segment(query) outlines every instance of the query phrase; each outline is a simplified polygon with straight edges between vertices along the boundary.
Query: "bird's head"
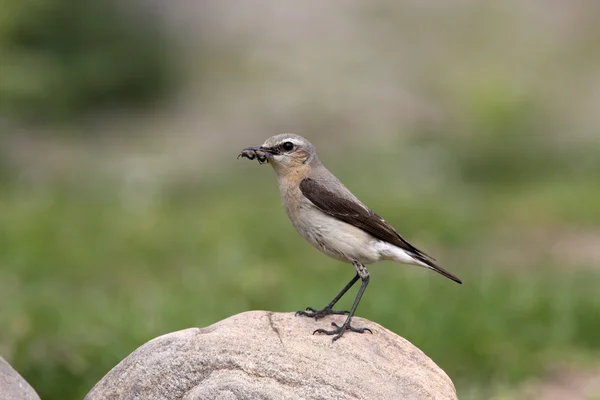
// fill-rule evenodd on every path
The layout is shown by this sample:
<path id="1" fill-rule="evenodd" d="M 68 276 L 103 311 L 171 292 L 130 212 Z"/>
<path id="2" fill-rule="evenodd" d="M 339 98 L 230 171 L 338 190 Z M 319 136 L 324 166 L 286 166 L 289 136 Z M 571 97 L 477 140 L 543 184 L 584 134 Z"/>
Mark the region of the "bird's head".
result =
<path id="1" fill-rule="evenodd" d="M 258 158 L 259 162 L 266 162 L 270 163 L 278 174 L 285 174 L 307 168 L 318 162 L 317 154 L 312 144 L 304 138 L 298 135 L 286 133 L 273 136 L 269 138 L 260 146 L 246 147 L 239 156 L 251 159 Z"/>

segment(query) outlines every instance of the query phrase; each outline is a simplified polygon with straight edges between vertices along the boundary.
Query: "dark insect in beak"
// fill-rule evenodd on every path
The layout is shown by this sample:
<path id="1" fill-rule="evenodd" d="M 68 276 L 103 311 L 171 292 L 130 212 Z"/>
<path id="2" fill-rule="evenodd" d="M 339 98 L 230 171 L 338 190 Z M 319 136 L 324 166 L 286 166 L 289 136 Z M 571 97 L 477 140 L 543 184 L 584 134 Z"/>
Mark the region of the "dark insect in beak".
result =
<path id="1" fill-rule="evenodd" d="M 260 164 L 267 163 L 269 162 L 268 157 L 269 159 L 270 154 L 267 149 L 260 147 L 247 147 L 237 156 L 238 160 L 240 157 L 244 158 L 248 158 L 249 160 L 253 160 L 256 158 Z"/>

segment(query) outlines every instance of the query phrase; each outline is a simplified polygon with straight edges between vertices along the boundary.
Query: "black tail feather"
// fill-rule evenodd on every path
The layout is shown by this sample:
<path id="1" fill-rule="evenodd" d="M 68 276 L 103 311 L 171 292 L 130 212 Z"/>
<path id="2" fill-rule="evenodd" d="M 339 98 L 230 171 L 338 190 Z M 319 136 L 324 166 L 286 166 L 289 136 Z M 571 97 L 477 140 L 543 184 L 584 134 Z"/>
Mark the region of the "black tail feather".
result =
<path id="1" fill-rule="evenodd" d="M 460 284 L 463 283 L 461 279 L 439 266 L 429 259 L 419 254 L 413 254 L 414 258 L 424 263 L 432 270 L 442 275 L 447 278 L 452 280 Z"/>

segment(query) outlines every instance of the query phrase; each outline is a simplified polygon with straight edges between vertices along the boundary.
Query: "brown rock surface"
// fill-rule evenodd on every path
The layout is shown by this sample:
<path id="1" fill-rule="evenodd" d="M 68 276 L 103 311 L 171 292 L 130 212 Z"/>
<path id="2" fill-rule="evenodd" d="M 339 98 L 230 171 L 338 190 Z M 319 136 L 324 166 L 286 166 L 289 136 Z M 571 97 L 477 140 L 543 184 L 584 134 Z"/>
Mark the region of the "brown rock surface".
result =
<path id="1" fill-rule="evenodd" d="M 293 313 L 276 313 L 264 311 L 252 311 L 236 315 L 204 328 L 192 328 L 160 336 L 141 346 L 110 371 L 86 396 L 86 400 L 114 399 L 306 399 L 457 399 L 455 389 L 449 377 L 427 356 L 409 342 L 377 324 L 360 318 L 355 319 L 356 326 L 367 326 L 374 332 L 362 334 L 348 332 L 339 340 L 333 343 L 331 337 L 311 334 L 314 329 L 328 326 L 331 321 L 344 321 L 342 316 L 331 316 L 318 321 L 304 317 L 295 317 Z"/>

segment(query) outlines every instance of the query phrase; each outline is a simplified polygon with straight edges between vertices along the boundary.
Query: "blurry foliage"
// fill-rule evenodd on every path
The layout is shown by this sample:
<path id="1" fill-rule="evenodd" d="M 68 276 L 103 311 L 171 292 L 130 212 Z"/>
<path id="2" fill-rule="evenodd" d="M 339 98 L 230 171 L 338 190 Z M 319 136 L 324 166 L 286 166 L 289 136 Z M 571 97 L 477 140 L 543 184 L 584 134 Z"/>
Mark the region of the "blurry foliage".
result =
<path id="1" fill-rule="evenodd" d="M 293 312 L 306 306 L 323 306 L 352 275 L 352 267 L 326 257 L 306 244 L 294 231 L 282 207 L 271 171 L 249 164 L 253 168 L 209 182 L 166 184 L 142 190 L 89 178 L 76 184 L 53 184 L 46 187 L 15 181 L 0 192 L 0 302 L 0 351 L 45 399 L 81 398 L 111 368 L 142 343 L 164 333 L 195 326 L 205 326 L 236 313 L 254 309 Z M 503 268 L 505 254 L 478 257 L 479 250 L 495 243 L 497 233 L 507 222 L 516 233 L 532 228 L 536 214 L 530 210 L 549 210 L 557 225 L 571 224 L 572 197 L 558 195 L 571 192 L 575 198 L 588 197 L 590 204 L 599 204 L 600 191 L 570 184 L 534 185 L 527 191 L 506 193 L 503 187 L 475 185 L 469 191 L 449 180 L 439 191 L 445 200 L 434 196 L 402 196 L 407 186 L 396 183 L 403 161 L 397 158 L 378 171 L 376 183 L 394 195 L 371 197 L 374 179 L 354 181 L 353 190 L 414 243 L 442 258 L 444 265 L 464 279 L 465 285 L 457 285 L 429 271 L 386 263 L 371 267 L 373 278 L 357 314 L 382 324 L 416 344 L 451 376 L 461 394 L 466 387 L 480 386 L 485 390 L 539 376 L 557 360 L 567 362 L 573 357 L 596 357 L 600 348 L 600 299 L 597 295 L 600 273 L 594 268 L 571 269 L 540 260 L 538 254 L 548 249 L 529 248 L 530 258 L 519 259 L 513 270 Z M 462 252 L 457 259 L 435 249 L 435 244 Z M 338 170 L 340 177 L 360 176 L 359 167 Z M 341 309 L 352 301 L 352 294 L 341 300 Z M 327 323 L 319 320 L 314 326 L 323 327 Z"/>
<path id="2" fill-rule="evenodd" d="M 142 15 L 141 10 L 133 12 L 110 0 L 0 0 L 0 113 L 11 117 L 40 119 L 57 121 L 77 117 L 92 110 L 117 104 L 133 104 L 154 99 L 168 88 L 170 80 L 170 58 L 166 54 L 166 39 L 152 15 Z"/>
<path id="3" fill-rule="evenodd" d="M 2 151 L 0 151 L 0 191 L 5 181 L 12 178 L 12 177 L 9 170 L 10 166 L 9 162 L 6 158 L 6 157 Z"/>
<path id="4" fill-rule="evenodd" d="M 555 127 L 555 116 L 549 114 L 541 108 L 542 101 L 531 94 L 525 93 L 510 89 L 508 84 L 493 82 L 470 89 L 466 88 L 461 95 L 463 98 L 457 114 L 469 117 L 464 124 L 459 123 L 449 129 L 457 131 L 448 133 L 446 128 L 437 128 L 436 134 L 416 136 L 421 145 L 427 145 L 421 141 L 424 136 L 434 146 L 443 146 L 445 154 L 451 157 L 450 162 L 456 170 L 458 177 L 464 182 L 477 185 L 520 185 L 542 180 L 570 179 L 585 168 L 587 173 L 600 178 L 600 162 L 593 149 L 587 149 L 585 143 L 575 140 L 571 141 L 559 140 L 565 136 L 563 132 L 558 132 Z"/>
<path id="5" fill-rule="evenodd" d="M 575 357 L 597 358 L 600 347 L 599 271 L 583 257 L 573 265 L 551 262 L 553 242 L 527 245 L 527 257 L 516 257 L 502 246 L 507 226 L 519 241 L 546 228 L 558 236 L 562 227 L 597 227 L 600 222 L 600 159 L 595 148 L 557 142 L 556 117 L 543 109 L 545 100 L 486 74 L 483 82 L 456 92 L 456 124 L 435 129 L 435 135 L 414 135 L 415 140 L 430 140 L 373 157 L 362 148 L 360 154 L 346 154 L 336 172 L 362 200 L 392 223 L 414 244 L 433 254 L 466 282 L 461 287 L 429 272 L 386 264 L 372 268 L 373 280 L 357 313 L 388 327 L 420 347 L 450 375 L 462 393 L 475 385 L 486 390 L 540 376 L 556 363 Z M 352 274 L 350 267 L 321 255 L 297 237 L 283 211 L 271 171 L 250 167 L 242 174 L 226 174 L 209 184 L 209 176 L 202 174 L 202 184 L 147 188 L 107 183 L 92 176 L 72 184 L 33 185 L 11 175 L 9 160 L 0 153 L 0 305 L 0 351 L 30 382 L 44 399 L 81 398 L 111 367 L 144 342 L 168 331 L 207 325 L 238 312 L 256 309 L 287 311 L 326 304 Z M 119 102 L 153 99 L 169 86 L 171 65 L 164 36 L 147 18 L 134 18 L 107 0 L 0 0 L 0 112 L 11 116 L 63 120 Z M 304 119 L 311 124 L 322 109 L 317 104 Z"/>
<path id="6" fill-rule="evenodd" d="M 507 93 L 501 90 L 487 90 L 473 95 L 472 103 L 469 110 L 472 117 L 472 131 L 460 137 L 464 140 L 452 141 L 459 146 L 451 149 L 458 162 L 461 175 L 467 182 L 482 183 L 504 183 L 528 181 L 548 174 L 547 168 L 551 166 L 556 154 L 549 144 L 549 133 L 542 124 L 543 118 L 538 113 L 533 102 L 526 98 Z"/>

